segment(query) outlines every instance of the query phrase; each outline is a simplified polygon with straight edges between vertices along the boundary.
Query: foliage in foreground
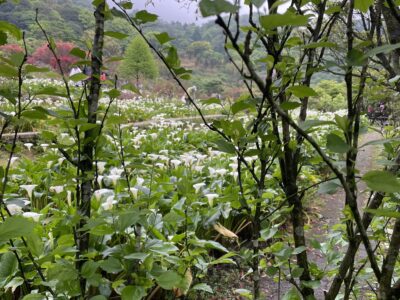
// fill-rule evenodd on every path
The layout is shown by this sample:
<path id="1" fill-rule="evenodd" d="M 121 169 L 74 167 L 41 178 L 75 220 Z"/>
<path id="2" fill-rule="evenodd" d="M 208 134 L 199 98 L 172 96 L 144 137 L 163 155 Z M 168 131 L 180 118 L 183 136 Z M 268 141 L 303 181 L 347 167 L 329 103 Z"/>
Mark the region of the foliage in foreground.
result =
<path id="1" fill-rule="evenodd" d="M 152 44 L 143 32 L 144 24 L 156 21 L 156 15 L 141 10 L 130 17 L 131 1 L 116 3 L 113 15 L 125 18 L 161 60 L 203 120 L 203 126 L 162 123 L 147 130 L 130 129 L 122 112 L 118 81 L 100 82 L 105 21 L 113 16 L 104 0 L 94 1 L 96 26 L 90 61 L 78 62 L 91 66 L 92 75 L 76 74 L 67 78 L 57 54 L 56 44 L 36 19 L 61 74 L 63 89 L 44 89 L 34 95 L 25 95 L 24 81 L 29 74 L 48 71 L 27 63 L 27 49 L 1 61 L 0 75 L 17 84 L 1 95 L 12 107 L 2 115 L 1 137 L 7 128 L 15 134 L 10 144 L 4 146 L 9 155 L 5 167 L 0 168 L 1 181 L 0 266 L 2 298 L 78 298 L 166 299 L 213 292 L 206 279 L 208 270 L 220 264 L 234 264 L 251 279 L 252 291 L 241 287 L 235 291 L 245 298 L 263 299 L 263 276 L 291 284 L 285 291 L 285 297 L 291 299 L 312 299 L 319 297 L 320 287 L 328 282 L 326 299 L 359 297 L 375 294 L 379 299 L 397 298 L 399 293 L 398 258 L 400 246 L 400 220 L 397 206 L 400 183 L 397 177 L 399 158 L 397 129 L 388 125 L 384 129 L 385 139 L 369 142 L 383 147 L 385 159 L 380 162 L 385 167 L 359 175 L 355 164 L 360 146 L 359 138 L 364 129 L 361 116 L 366 84 L 374 76 L 367 72 L 375 67 L 377 57 L 390 78 L 385 87 L 398 90 L 398 78 L 387 56 L 398 48 L 398 43 L 381 46 L 380 23 L 372 17 L 371 26 L 360 29 L 354 23 L 356 13 L 366 13 L 371 4 L 352 0 L 338 4 L 325 2 L 306 4 L 293 3 L 283 15 L 277 13 L 277 4 L 255 22 L 252 12 L 248 15 L 249 26 L 231 26 L 231 22 L 239 22 L 238 7 L 224 0 L 199 2 L 202 16 L 215 16 L 217 24 L 225 35 L 224 48 L 229 59 L 242 77 L 248 92 L 227 105 L 220 99 L 212 98 L 201 101 L 203 105 L 218 105 L 225 113 L 222 119 L 210 121 L 205 118 L 201 108 L 181 82 L 191 77 L 191 71 L 183 67 L 168 32 L 154 35 L 159 46 Z M 323 241 L 310 240 L 306 235 L 305 203 L 318 185 L 320 193 L 333 193 L 340 188 L 343 192 L 341 221 Z M 325 118 L 314 118 L 307 106 L 309 99 L 319 95 L 311 86 L 312 78 L 332 66 L 344 72 L 346 109 L 343 113 L 327 114 Z M 15 161 L 18 150 L 17 135 L 26 119 L 46 120 L 53 127 L 41 133 L 43 151 L 34 163 L 29 160 Z M 32 105 L 33 99 L 51 96 L 65 98 L 63 105 L 54 109 Z M 0 40 L 4 45 L 9 34 L 26 44 L 23 34 L 13 25 L 5 23 L 0 29 Z M 361 215 L 358 183 L 361 178 L 371 192 L 369 200 Z M 369 8 L 382 13 L 388 27 L 396 16 L 379 2 Z M 331 30 L 346 28 L 346 47 L 336 41 Z M 253 50 L 262 46 L 267 55 L 259 60 L 252 57 Z M 317 251 L 324 259 L 324 263 L 316 263 L 310 258 Z M 83 60 L 87 52 L 75 48 L 71 53 Z M 324 59 L 325 51 L 338 58 L 335 64 Z M 126 85 L 122 88 L 138 93 L 137 87 Z M 230 19 L 221 18 L 222 13 L 232 14 Z M 379 39 L 377 48 L 373 46 L 375 34 Z M 310 8 L 315 14 L 303 14 Z M 101 84 L 111 87 L 102 91 Z M 253 2 L 244 5 L 254 9 Z M 70 80 L 78 87 L 70 88 Z"/>

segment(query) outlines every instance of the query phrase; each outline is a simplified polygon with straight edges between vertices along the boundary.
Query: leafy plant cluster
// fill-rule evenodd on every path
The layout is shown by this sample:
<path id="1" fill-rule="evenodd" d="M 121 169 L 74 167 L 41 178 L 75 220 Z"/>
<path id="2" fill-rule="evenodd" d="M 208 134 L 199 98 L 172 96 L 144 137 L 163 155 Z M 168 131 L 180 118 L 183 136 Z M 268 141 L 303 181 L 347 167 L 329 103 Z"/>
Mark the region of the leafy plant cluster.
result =
<path id="1" fill-rule="evenodd" d="M 10 107 L 0 115 L 3 120 L 0 138 L 8 130 L 14 134 L 10 144 L 2 143 L 8 157 L 4 167 L 0 167 L 0 196 L 1 290 L 3 298 L 43 299 L 47 298 L 130 299 L 167 299 L 214 292 L 206 280 L 209 269 L 221 264 L 233 264 L 251 280 L 252 288 L 236 288 L 237 295 L 251 299 L 263 299 L 264 277 L 277 281 L 279 294 L 282 282 L 288 285 L 283 292 L 286 299 L 319 299 L 322 285 L 327 290 L 322 297 L 347 299 L 375 295 L 379 299 L 399 298 L 398 257 L 400 246 L 400 220 L 397 206 L 400 183 L 397 177 L 400 162 L 398 132 L 394 125 L 382 129 L 383 138 L 364 145 L 359 143 L 361 134 L 366 131 L 362 117 L 367 83 L 374 79 L 379 64 L 387 76 L 379 79 L 385 87 L 398 91 L 396 76 L 396 36 L 387 39 L 380 34 L 382 21 L 389 27 L 396 23 L 396 9 L 390 1 L 385 5 L 364 0 L 352 0 L 335 3 L 325 1 L 301 3 L 292 2 L 284 13 L 277 12 L 281 2 L 270 2 L 268 14 L 254 14 L 266 1 L 249 1 L 244 4 L 249 10 L 246 25 L 242 27 L 238 4 L 222 0 L 201 0 L 198 7 L 204 17 L 212 16 L 224 37 L 220 44 L 247 91 L 227 104 L 217 97 L 197 101 L 183 83 L 191 78 L 192 72 L 183 63 L 168 31 L 147 35 L 146 27 L 157 20 L 157 16 L 145 10 L 131 13 L 132 1 L 113 1 L 115 8 L 110 8 L 105 0 L 94 0 L 94 25 L 90 58 L 83 49 L 75 48 L 69 53 L 80 59 L 79 64 L 91 67 L 91 76 L 79 73 L 68 78 L 58 57 L 57 45 L 43 26 L 36 11 L 35 22 L 45 38 L 59 72 L 62 88 L 45 88 L 28 98 L 24 89 L 27 77 L 39 73 L 45 76 L 48 70 L 29 64 L 25 35 L 16 26 L 6 22 L 0 24 L 0 35 L 3 45 L 11 37 L 21 42 L 23 51 L 1 59 L 0 76 L 14 82 L 2 96 Z M 129 84 L 120 87 L 118 75 L 103 82 L 99 78 L 104 68 L 103 53 L 107 23 L 117 18 L 130 26 L 153 51 L 203 121 L 202 126 L 163 121 L 145 130 L 127 127 L 122 92 L 127 89 L 139 94 L 139 88 Z M 319 193 L 338 193 L 338 210 L 342 211 L 340 221 L 319 240 L 307 237 L 307 203 L 318 187 Z M 324 114 L 309 110 L 309 104 L 322 93 L 310 84 L 321 70 L 336 72 L 344 79 L 345 94 L 335 85 L 325 86 L 324 91 L 331 97 L 342 96 L 345 100 L 344 111 Z M 25 120 L 35 118 L 52 126 L 41 132 L 42 150 L 34 162 L 16 159 L 20 146 L 17 141 Z M 367 145 L 383 145 L 382 160 L 376 169 L 360 175 L 356 167 L 357 154 Z M 221 107 L 224 117 L 209 121 L 203 109 Z M 43 97 L 63 98 L 57 105 L 47 107 L 33 104 Z M 365 183 L 370 194 L 364 208 L 360 184 Z M 338 44 L 334 31 L 347 33 Z M 323 263 L 314 262 L 312 258 L 316 251 L 323 259 Z M 356 26 L 359 14 L 367 26 Z M 114 38 L 121 39 L 121 34 L 113 33 Z"/>

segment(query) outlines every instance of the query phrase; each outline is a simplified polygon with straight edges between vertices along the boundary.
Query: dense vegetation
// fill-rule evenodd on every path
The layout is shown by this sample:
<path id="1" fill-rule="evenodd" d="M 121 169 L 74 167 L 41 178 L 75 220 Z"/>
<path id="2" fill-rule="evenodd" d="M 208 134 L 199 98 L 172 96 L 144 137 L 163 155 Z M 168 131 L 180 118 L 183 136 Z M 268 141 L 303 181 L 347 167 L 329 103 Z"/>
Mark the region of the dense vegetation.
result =
<path id="1" fill-rule="evenodd" d="M 396 2 L 361 0 L 292 2 L 284 10 L 280 1 L 246 1 L 247 15 L 239 16 L 238 4 L 224 0 L 200 0 L 198 8 L 204 17 L 212 16 L 216 21 L 202 26 L 161 23 L 157 16 L 144 10 L 132 11 L 133 1 L 113 1 L 113 9 L 106 0 L 82 1 L 3 1 L 0 20 L 0 142 L 0 299 L 221 299 L 282 297 L 286 299 L 400 299 L 400 283 L 399 142 L 396 112 L 400 85 L 400 12 Z M 313 206 L 331 193 L 336 217 L 326 226 L 314 216 Z M 368 167 L 361 172 L 356 162 L 368 146 L 375 147 Z M 362 142 L 372 131 L 378 138 Z M 269 14 L 261 13 L 263 4 L 269 6 Z M 22 141 L 26 130 L 32 140 Z M 323 74 L 334 74 L 330 81 Z"/>

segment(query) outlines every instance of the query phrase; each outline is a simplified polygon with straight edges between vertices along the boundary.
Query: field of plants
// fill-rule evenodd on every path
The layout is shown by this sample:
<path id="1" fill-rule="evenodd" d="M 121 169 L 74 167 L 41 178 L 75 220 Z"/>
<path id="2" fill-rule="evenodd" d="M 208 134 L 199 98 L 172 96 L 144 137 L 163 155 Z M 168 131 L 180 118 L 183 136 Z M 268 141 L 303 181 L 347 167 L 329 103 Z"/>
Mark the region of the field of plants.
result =
<path id="1" fill-rule="evenodd" d="M 182 35 L 177 42 L 172 33 L 155 31 L 158 16 L 147 10 L 136 10 L 133 1 L 69 0 L 69 11 L 57 2 L 48 2 L 52 17 L 31 9 L 40 2 L 34 0 L 13 4 L 6 0 L 0 0 L 0 7 L 10 8 L 10 17 L 0 21 L 0 300 L 72 299 L 76 300 L 241 299 L 326 300 L 370 299 L 389 300 L 400 299 L 400 179 L 400 144 L 397 111 L 400 88 L 400 8 L 393 0 L 380 1 L 358 0 L 297 2 L 252 0 L 246 1 L 198 0 L 198 13 L 215 21 L 206 32 L 218 32 L 215 49 L 195 31 L 186 42 Z M 66 32 L 75 38 L 74 43 L 53 40 L 52 26 L 61 25 L 53 15 L 69 15 L 68 24 L 86 24 Z M 28 12 L 17 25 L 9 19 L 25 8 Z M 181 61 L 178 45 L 191 51 Z M 196 72 L 187 68 L 197 64 L 209 69 Z M 77 23 L 72 20 L 80 5 L 84 5 Z M 124 56 L 112 55 L 122 50 L 118 40 L 124 45 Z M 212 67 L 221 62 L 229 64 L 228 68 Z M 194 25 L 182 30 L 207 28 Z M 31 39 L 29 35 L 42 37 L 40 41 Z"/>

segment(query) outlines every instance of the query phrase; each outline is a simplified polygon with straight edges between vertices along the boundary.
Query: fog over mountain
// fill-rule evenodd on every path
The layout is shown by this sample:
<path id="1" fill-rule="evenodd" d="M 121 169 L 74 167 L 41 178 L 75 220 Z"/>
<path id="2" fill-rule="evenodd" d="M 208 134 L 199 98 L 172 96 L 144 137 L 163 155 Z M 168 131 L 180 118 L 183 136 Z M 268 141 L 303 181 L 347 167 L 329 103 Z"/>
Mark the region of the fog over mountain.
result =
<path id="1" fill-rule="evenodd" d="M 147 1 L 141 0 L 143 1 L 134 1 L 134 10 L 140 10 L 145 9 L 149 11 L 158 15 L 160 19 L 169 22 L 195 23 L 199 25 L 203 24 L 209 21 L 213 20 L 213 17 L 203 18 L 200 13 L 198 9 L 198 4 L 199 0 L 155 0 Z M 247 7 L 242 7 L 239 13 L 244 14 L 248 13 Z M 283 7 L 287 7 L 288 4 L 284 4 Z"/>
<path id="2" fill-rule="evenodd" d="M 203 23 L 209 20 L 211 18 L 202 18 L 198 10 L 198 3 L 189 1 L 181 2 L 174 0 L 153 0 L 152 2 L 146 5 L 147 1 L 142 1 L 134 3 L 134 9 L 145 9 L 158 15 L 162 20 L 170 22 L 174 21 L 178 21 L 182 23 Z"/>

